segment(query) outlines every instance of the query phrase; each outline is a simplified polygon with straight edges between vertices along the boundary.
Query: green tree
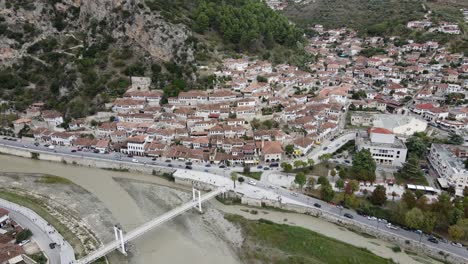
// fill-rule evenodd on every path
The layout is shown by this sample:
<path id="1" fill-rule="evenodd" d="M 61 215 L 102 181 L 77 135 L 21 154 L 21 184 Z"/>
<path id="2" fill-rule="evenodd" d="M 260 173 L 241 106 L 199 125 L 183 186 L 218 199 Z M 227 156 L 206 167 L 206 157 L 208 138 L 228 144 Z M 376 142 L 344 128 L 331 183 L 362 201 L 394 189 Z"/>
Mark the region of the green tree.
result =
<path id="1" fill-rule="evenodd" d="M 308 159 L 307 162 L 309 166 L 309 167 L 313 167 L 315 164 L 314 160 L 312 159 Z"/>
<path id="2" fill-rule="evenodd" d="M 412 209 L 406 213 L 405 218 L 405 222 L 408 227 L 420 230 L 424 229 L 425 221 L 423 212 L 418 208 L 414 208 Z"/>
<path id="3" fill-rule="evenodd" d="M 463 233 L 465 232 L 463 228 L 457 225 L 453 225 L 448 228 L 448 232 L 451 238 L 455 241 L 459 241 L 463 238 L 465 234 Z"/>
<path id="4" fill-rule="evenodd" d="M 357 152 L 354 156 L 353 158 L 353 162 L 351 170 L 351 173 L 354 178 L 358 180 L 375 181 L 375 176 L 376 164 L 372 156 L 372 155 L 368 149 L 361 149 L 363 150 Z"/>
<path id="5" fill-rule="evenodd" d="M 287 154 L 292 154 L 294 151 L 294 146 L 289 144 L 290 145 L 285 146 L 285 150 Z"/>
<path id="6" fill-rule="evenodd" d="M 236 172 L 232 172 L 231 175 L 231 181 L 232 179 L 234 186 L 234 190 L 236 187 L 236 181 L 238 180 L 238 176 Z"/>
<path id="7" fill-rule="evenodd" d="M 371 203 L 375 205 L 384 205 L 387 199 L 386 192 L 386 188 L 380 185 L 378 185 L 374 190 L 371 195 L 370 198 Z"/>
<path id="8" fill-rule="evenodd" d="M 303 166 L 303 162 L 300 160 L 295 160 L 294 162 L 294 166 L 295 168 L 299 168 Z"/>
<path id="9" fill-rule="evenodd" d="M 338 179 L 335 183 L 335 187 L 341 190 L 342 189 L 343 189 L 345 184 L 343 180 L 342 179 Z"/>
<path id="10" fill-rule="evenodd" d="M 335 193 L 332 188 L 332 186 L 328 183 L 322 185 L 320 191 L 321 199 L 327 202 L 330 202 L 334 197 Z"/>
<path id="11" fill-rule="evenodd" d="M 300 173 L 296 174 L 294 182 L 299 185 L 301 189 L 302 189 L 306 182 L 306 177 L 304 173 L 302 172 L 298 172 Z"/>
<path id="12" fill-rule="evenodd" d="M 329 184 L 329 182 L 327 178 L 323 176 L 320 176 L 317 181 L 318 184 L 322 185 Z"/>
<path id="13" fill-rule="evenodd" d="M 29 229 L 25 229 L 23 230 L 17 234 L 16 238 L 16 242 L 19 243 L 22 241 L 29 239 L 33 234 Z"/>
<path id="14" fill-rule="evenodd" d="M 431 204 L 431 210 L 435 215 L 437 219 L 438 226 L 440 226 L 446 228 L 448 227 L 452 220 L 453 213 L 454 207 L 451 201 L 451 199 L 449 195 L 445 193 L 441 193 L 438 197 L 437 201 Z"/>
<path id="15" fill-rule="evenodd" d="M 416 197 L 412 191 L 408 190 L 407 190 L 403 193 L 401 201 L 405 204 L 407 208 L 411 209 L 416 206 L 416 201 L 417 201 Z"/>
<path id="16" fill-rule="evenodd" d="M 460 145 L 464 143 L 464 141 L 463 137 L 457 134 L 453 133 L 450 134 L 450 135 L 447 143 L 449 144 Z"/>
<path id="17" fill-rule="evenodd" d="M 330 175 L 334 178 L 336 175 L 337 174 L 335 169 L 332 169 L 330 173 Z"/>
<path id="18" fill-rule="evenodd" d="M 281 167 L 284 171 L 285 172 L 291 172 L 293 168 L 293 166 L 291 164 L 284 162 L 282 164 L 281 162 Z"/>
<path id="19" fill-rule="evenodd" d="M 319 160 L 322 162 L 328 162 L 328 161 L 332 156 L 331 154 L 327 153 L 328 154 L 324 154 L 320 156 L 319 155 Z"/>
<path id="20" fill-rule="evenodd" d="M 409 156 L 406 162 L 403 166 L 398 173 L 400 177 L 408 181 L 413 182 L 418 182 L 425 179 L 423 171 L 420 168 L 419 160 L 417 156 L 413 155 L 410 155 L 412 156 Z"/>
<path id="21" fill-rule="evenodd" d="M 408 156 L 413 155 L 417 157 L 422 157 L 423 155 L 426 151 L 427 146 L 423 140 L 419 137 L 413 136 L 407 140 L 405 144 L 407 148 L 408 152 Z"/>

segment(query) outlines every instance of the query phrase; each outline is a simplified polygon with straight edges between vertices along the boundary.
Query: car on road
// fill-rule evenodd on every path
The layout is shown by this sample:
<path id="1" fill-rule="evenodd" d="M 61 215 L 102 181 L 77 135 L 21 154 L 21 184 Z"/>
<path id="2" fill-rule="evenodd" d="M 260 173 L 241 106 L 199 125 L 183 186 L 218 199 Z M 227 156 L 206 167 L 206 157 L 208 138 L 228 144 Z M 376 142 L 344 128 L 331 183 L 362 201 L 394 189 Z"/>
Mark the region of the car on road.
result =
<path id="1" fill-rule="evenodd" d="M 368 216 L 367 219 L 372 221 L 376 221 L 377 219 L 377 218 L 372 216 Z"/>
<path id="2" fill-rule="evenodd" d="M 345 208 L 341 205 L 336 205 L 337 208 L 341 209 Z"/>
<path id="3" fill-rule="evenodd" d="M 134 156 L 131 154 L 129 154 L 126 156 L 132 158 Z"/>
<path id="4" fill-rule="evenodd" d="M 268 167 L 264 167 L 263 170 L 270 170 L 270 168 Z"/>
<path id="5" fill-rule="evenodd" d="M 420 230 L 414 230 L 414 233 L 421 235 L 423 232 Z"/>
<path id="6" fill-rule="evenodd" d="M 23 246 L 29 243 L 31 241 L 29 240 L 24 240 L 20 242 L 19 245 L 19 246 Z"/>
<path id="7" fill-rule="evenodd" d="M 132 158 L 132 162 L 136 163 L 140 162 L 138 160 L 134 158 L 133 160 Z"/>
<path id="8" fill-rule="evenodd" d="M 191 170 L 192 168 L 193 167 L 188 165 L 184 168 Z"/>
<path id="9" fill-rule="evenodd" d="M 194 163 L 190 162 L 186 162 L 185 165 L 192 165 Z"/>
<path id="10" fill-rule="evenodd" d="M 50 249 L 54 249 L 55 248 L 57 244 L 55 243 L 50 243 L 49 245 Z"/>
<path id="11" fill-rule="evenodd" d="M 157 159 L 155 156 L 153 159 L 152 157 L 152 161 L 156 161 Z"/>
<path id="12" fill-rule="evenodd" d="M 224 165 L 220 165 L 219 168 L 226 168 L 226 166 Z"/>
<path id="13" fill-rule="evenodd" d="M 298 194 L 293 192 L 292 195 L 293 196 L 298 197 Z"/>
<path id="14" fill-rule="evenodd" d="M 206 164 L 205 167 L 211 167 L 211 164 Z"/>
<path id="15" fill-rule="evenodd" d="M 94 153 L 99 153 L 101 152 L 97 149 L 93 150 Z"/>
<path id="16" fill-rule="evenodd" d="M 397 230 L 398 228 L 390 223 L 389 223 L 385 226 L 388 228 L 393 230 Z"/>
<path id="17" fill-rule="evenodd" d="M 279 167 L 279 163 L 272 163 L 268 166 L 272 168 L 273 167 Z"/>
<path id="18" fill-rule="evenodd" d="M 262 169 L 264 167 L 260 165 L 256 167 L 258 168 L 256 169 Z"/>
<path id="19" fill-rule="evenodd" d="M 462 248 L 463 248 L 463 245 L 460 243 L 452 242 L 451 245 L 455 247 Z"/>
<path id="20" fill-rule="evenodd" d="M 321 205 L 318 203 L 314 203 L 314 206 L 318 208 L 321 208 Z"/>
<path id="21" fill-rule="evenodd" d="M 169 159 L 165 160 L 165 162 L 170 163 L 171 161 L 172 160 Z"/>
<path id="22" fill-rule="evenodd" d="M 324 147 L 323 150 L 327 150 L 328 148 L 329 147 Z"/>
<path id="23" fill-rule="evenodd" d="M 256 182 L 255 182 L 251 180 L 247 183 L 254 186 L 256 185 Z"/>
<path id="24" fill-rule="evenodd" d="M 34 144 L 36 147 L 40 145 L 38 142 L 35 142 Z"/>
<path id="25" fill-rule="evenodd" d="M 428 239 L 428 241 L 433 243 L 437 244 L 440 242 L 437 240 L 438 239 L 432 236 L 431 235 Z"/>
<path id="26" fill-rule="evenodd" d="M 54 149 L 56 148 L 52 145 L 48 146 L 49 149 Z"/>
<path id="27" fill-rule="evenodd" d="M 78 151 L 74 149 L 73 149 L 70 151 L 73 153 Z"/>
<path id="28" fill-rule="evenodd" d="M 351 219 L 355 218 L 352 216 L 354 215 L 348 214 L 350 213 L 346 213 L 345 212 L 344 217 Z"/>
<path id="29" fill-rule="evenodd" d="M 173 167 L 173 165 L 171 164 L 166 165 L 169 167 Z"/>
<path id="30" fill-rule="evenodd" d="M 47 147 L 51 146 L 48 144 L 44 144 L 43 146 L 47 148 Z"/>
<path id="31" fill-rule="evenodd" d="M 345 163 L 350 164 L 352 162 L 349 160 L 344 160 Z"/>

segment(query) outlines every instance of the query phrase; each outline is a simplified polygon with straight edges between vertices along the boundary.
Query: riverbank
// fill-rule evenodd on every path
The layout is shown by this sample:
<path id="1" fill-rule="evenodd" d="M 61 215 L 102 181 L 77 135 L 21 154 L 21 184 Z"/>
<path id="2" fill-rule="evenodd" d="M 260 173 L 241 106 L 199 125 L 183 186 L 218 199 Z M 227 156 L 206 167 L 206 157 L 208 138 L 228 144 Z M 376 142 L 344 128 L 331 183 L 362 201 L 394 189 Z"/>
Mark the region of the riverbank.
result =
<path id="1" fill-rule="evenodd" d="M 164 229 L 157 229 L 149 235 L 146 235 L 131 245 L 132 253 L 130 259 L 126 259 L 117 253 L 110 254 L 111 263 L 149 263 L 156 258 L 164 259 L 173 263 L 183 263 L 186 256 L 207 263 L 241 263 L 232 249 L 238 247 L 230 244 L 237 239 L 228 236 L 233 233 L 237 234 L 239 230 L 225 223 L 224 217 L 218 211 L 243 215 L 245 217 L 262 217 L 282 224 L 285 217 L 290 225 L 299 225 L 311 230 L 347 243 L 350 241 L 369 250 L 373 253 L 386 258 L 391 258 L 400 263 L 436 263 L 427 258 L 420 262 L 411 254 L 393 252 L 391 248 L 396 245 L 376 239 L 369 238 L 323 220 L 301 214 L 291 214 L 283 212 L 276 212 L 260 209 L 262 213 L 258 215 L 253 215 L 240 210 L 246 207 L 232 206 L 225 206 L 213 200 L 213 207 L 209 206 L 207 212 L 214 212 L 210 218 L 206 213 L 201 217 L 191 214 L 179 216 Z M 132 229 L 155 216 L 163 213 L 174 204 L 188 198 L 187 194 L 179 188 L 187 188 L 157 177 L 143 174 L 118 172 L 34 160 L 1 155 L 0 162 L 2 170 L 14 171 L 51 173 L 62 176 L 80 186 L 94 195 L 97 200 L 107 209 L 116 222 L 103 225 L 102 229 L 111 232 L 111 225 L 118 222 L 127 230 Z M 184 254 L 180 254 L 180 246 L 184 246 Z M 217 225 L 205 225 L 211 222 L 220 223 Z M 200 246 L 208 242 L 209 247 Z M 210 246 L 217 250 L 210 250 Z M 56 196 L 52 191 L 51 195 Z"/>

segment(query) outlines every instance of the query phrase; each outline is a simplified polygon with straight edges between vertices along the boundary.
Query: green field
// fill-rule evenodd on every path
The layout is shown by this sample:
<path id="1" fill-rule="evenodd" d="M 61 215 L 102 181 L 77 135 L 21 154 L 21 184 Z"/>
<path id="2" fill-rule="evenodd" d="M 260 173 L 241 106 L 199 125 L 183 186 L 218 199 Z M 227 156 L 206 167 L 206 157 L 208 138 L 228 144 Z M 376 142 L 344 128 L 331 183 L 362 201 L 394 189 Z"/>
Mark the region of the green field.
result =
<path id="1" fill-rule="evenodd" d="M 47 184 L 69 184 L 73 183 L 69 180 L 61 177 L 50 175 L 44 175 L 46 176 L 41 176 L 37 181 L 37 182 Z"/>
<path id="2" fill-rule="evenodd" d="M 356 247 L 319 234 L 304 228 L 300 227 L 272 223 L 271 221 L 261 219 L 258 221 L 248 220 L 238 215 L 226 215 L 225 218 L 229 221 L 242 227 L 245 240 L 241 250 L 241 258 L 247 263 L 284 263 L 292 264 L 299 263 L 303 264 L 322 263 L 374 264 L 385 263 L 394 263 L 393 261 L 379 257 L 365 249 Z"/>

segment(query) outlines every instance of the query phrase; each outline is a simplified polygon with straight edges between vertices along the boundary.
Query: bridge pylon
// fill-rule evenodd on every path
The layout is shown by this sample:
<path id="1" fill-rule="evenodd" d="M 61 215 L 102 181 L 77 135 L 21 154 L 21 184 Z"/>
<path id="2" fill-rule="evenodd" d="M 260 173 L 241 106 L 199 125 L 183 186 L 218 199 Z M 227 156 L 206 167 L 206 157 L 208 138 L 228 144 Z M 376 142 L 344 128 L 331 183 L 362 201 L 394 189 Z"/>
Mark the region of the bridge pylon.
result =
<path id="1" fill-rule="evenodd" d="M 201 205 L 201 191 L 193 187 L 192 190 L 193 198 L 192 196 L 192 201 L 198 201 L 198 203 L 199 204 L 195 205 L 200 213 L 203 213 Z"/>
<path id="2" fill-rule="evenodd" d="M 124 239 L 123 236 L 123 232 L 121 227 L 117 225 L 114 225 L 114 229 L 115 239 L 116 241 L 120 242 L 120 247 L 118 247 L 118 250 L 123 254 L 126 256 L 127 254 L 125 247 Z"/>

